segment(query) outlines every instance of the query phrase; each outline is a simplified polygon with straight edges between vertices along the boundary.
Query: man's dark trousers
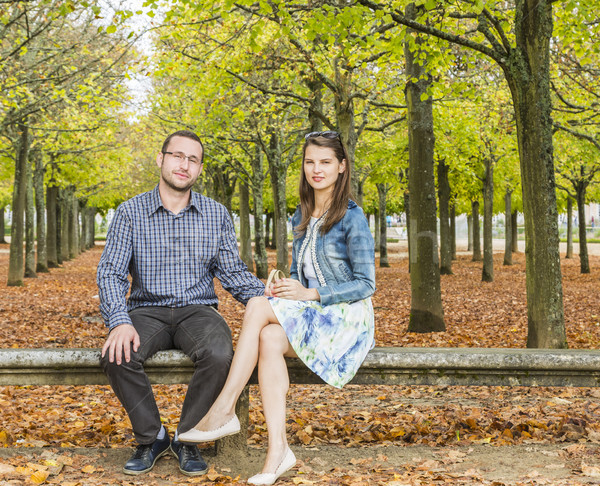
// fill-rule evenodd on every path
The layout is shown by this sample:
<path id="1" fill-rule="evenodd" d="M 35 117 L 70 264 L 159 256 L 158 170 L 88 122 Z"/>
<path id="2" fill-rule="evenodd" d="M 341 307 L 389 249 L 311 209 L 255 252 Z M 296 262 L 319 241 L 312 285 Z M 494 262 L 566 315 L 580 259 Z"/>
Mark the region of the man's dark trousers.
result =
<path id="1" fill-rule="evenodd" d="M 140 337 L 140 345 L 137 352 L 131 351 L 131 358 L 128 363 L 123 359 L 120 365 L 108 362 L 108 351 L 101 360 L 101 364 L 115 393 L 128 413 L 136 439 L 139 444 L 150 444 L 154 442 L 161 427 L 160 415 L 149 380 L 143 368 L 143 363 L 158 351 L 175 348 L 180 349 L 193 361 L 195 370 L 189 385 L 183 405 L 178 430 L 185 431 L 196 425 L 208 410 L 220 392 L 225 382 L 233 355 L 231 332 L 225 321 L 215 308 L 205 305 L 192 305 L 178 308 L 150 306 L 136 308 L 129 313 L 133 324 Z"/>

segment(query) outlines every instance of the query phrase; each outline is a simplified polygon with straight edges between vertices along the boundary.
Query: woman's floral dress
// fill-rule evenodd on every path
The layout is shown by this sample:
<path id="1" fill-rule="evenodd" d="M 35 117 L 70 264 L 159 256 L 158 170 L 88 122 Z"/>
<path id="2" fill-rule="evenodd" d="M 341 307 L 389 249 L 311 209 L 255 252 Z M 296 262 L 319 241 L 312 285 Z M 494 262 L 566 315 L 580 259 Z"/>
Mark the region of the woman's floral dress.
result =
<path id="1" fill-rule="evenodd" d="M 351 303 L 342 303 L 325 306 L 316 301 L 298 301 L 272 297 L 270 303 L 294 350 L 300 359 L 323 380 L 334 387 L 341 388 L 353 378 L 369 351 L 374 345 L 374 317 L 372 304 L 370 298 Z"/>

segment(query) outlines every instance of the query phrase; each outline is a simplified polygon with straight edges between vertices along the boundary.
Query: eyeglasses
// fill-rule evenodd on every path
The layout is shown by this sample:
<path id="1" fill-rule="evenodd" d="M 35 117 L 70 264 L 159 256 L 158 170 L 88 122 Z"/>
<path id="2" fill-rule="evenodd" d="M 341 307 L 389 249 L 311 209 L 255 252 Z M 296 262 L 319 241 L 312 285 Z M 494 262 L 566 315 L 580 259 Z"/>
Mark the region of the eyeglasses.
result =
<path id="1" fill-rule="evenodd" d="M 177 162 L 182 162 L 186 159 L 192 164 L 197 165 L 201 163 L 200 159 L 199 159 L 195 156 L 189 156 L 181 152 L 171 152 L 167 151 L 161 153 L 171 155 L 176 159 Z"/>
<path id="2" fill-rule="evenodd" d="M 316 137 L 322 137 L 330 139 L 340 138 L 340 134 L 338 132 L 329 130 L 327 131 L 318 131 L 307 133 L 305 136 L 305 140 Z"/>

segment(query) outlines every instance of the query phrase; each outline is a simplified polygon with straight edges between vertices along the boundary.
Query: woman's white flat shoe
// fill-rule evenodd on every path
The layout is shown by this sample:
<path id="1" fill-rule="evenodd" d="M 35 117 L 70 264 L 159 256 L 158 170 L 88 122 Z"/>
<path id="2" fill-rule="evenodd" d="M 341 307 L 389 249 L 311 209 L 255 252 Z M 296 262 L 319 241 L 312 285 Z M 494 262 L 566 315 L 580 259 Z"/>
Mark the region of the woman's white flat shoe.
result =
<path id="1" fill-rule="evenodd" d="M 213 441 L 227 436 L 237 434 L 240 430 L 240 422 L 235 414 L 229 421 L 220 427 L 209 431 L 201 431 L 194 428 L 178 435 L 178 440 L 182 442 L 189 442 L 193 443 Z"/>
<path id="2" fill-rule="evenodd" d="M 255 475 L 248 479 L 248 484 L 259 485 L 270 485 L 274 484 L 279 477 L 292 468 L 296 465 L 296 458 L 292 451 L 288 448 L 282 461 L 274 473 L 262 473 Z"/>

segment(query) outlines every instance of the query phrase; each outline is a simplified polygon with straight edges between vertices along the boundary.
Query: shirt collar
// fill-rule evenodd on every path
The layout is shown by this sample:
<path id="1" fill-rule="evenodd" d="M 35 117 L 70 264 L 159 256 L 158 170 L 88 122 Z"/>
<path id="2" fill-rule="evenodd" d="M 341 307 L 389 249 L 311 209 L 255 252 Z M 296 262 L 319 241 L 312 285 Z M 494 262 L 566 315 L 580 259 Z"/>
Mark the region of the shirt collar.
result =
<path id="1" fill-rule="evenodd" d="M 160 197 L 159 188 L 158 184 L 150 193 L 149 214 L 153 214 L 160 208 L 164 206 Z M 191 191 L 191 195 L 190 202 L 186 209 L 190 207 L 194 207 L 198 212 L 201 212 L 201 198 L 200 194 L 194 191 Z"/>

